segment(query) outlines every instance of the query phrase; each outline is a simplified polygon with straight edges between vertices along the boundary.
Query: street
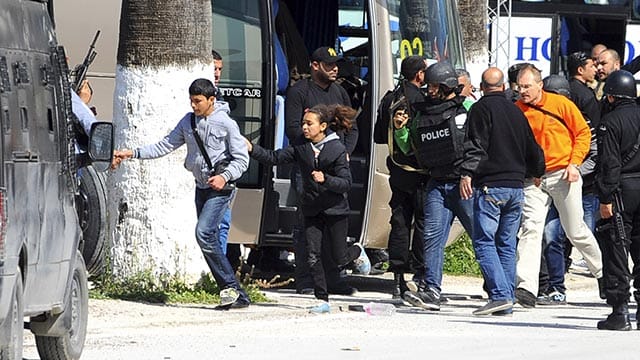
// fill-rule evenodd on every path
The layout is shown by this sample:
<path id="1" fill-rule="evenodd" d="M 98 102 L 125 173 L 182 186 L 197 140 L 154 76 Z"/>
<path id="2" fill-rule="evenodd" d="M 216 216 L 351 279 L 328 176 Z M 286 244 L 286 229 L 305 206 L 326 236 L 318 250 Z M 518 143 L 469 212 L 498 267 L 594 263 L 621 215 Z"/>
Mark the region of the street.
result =
<path id="1" fill-rule="evenodd" d="M 611 310 L 597 296 L 596 280 L 581 274 L 569 274 L 566 281 L 569 305 L 560 306 L 539 306 L 533 309 L 525 309 L 517 305 L 512 316 L 479 317 L 471 315 L 472 311 L 486 302 L 482 299 L 481 278 L 444 276 L 443 291 L 449 300 L 438 313 L 399 305 L 395 314 L 390 316 L 372 316 L 362 312 L 347 311 L 349 304 L 365 304 L 372 301 L 392 303 L 390 294 L 371 290 L 373 286 L 388 288 L 391 283 L 390 275 L 372 277 L 352 277 L 348 280 L 361 289 L 354 297 L 331 296 L 332 312 L 326 315 L 309 315 L 306 308 L 316 303 L 312 296 L 297 295 L 290 289 L 264 291 L 273 302 L 252 305 L 247 309 L 224 311 L 214 310 L 214 306 L 188 305 L 154 305 L 113 300 L 90 300 L 89 330 L 82 358 L 94 360 L 105 359 L 319 359 L 406 359 L 417 356 L 422 358 L 525 359 L 543 359 L 547 358 L 578 359 L 604 358 L 615 359 L 637 359 L 638 332 L 635 328 L 635 302 L 631 305 L 633 332 L 596 331 L 596 322 L 604 318 Z M 31 335 L 25 337 L 24 359 L 39 359 Z"/>

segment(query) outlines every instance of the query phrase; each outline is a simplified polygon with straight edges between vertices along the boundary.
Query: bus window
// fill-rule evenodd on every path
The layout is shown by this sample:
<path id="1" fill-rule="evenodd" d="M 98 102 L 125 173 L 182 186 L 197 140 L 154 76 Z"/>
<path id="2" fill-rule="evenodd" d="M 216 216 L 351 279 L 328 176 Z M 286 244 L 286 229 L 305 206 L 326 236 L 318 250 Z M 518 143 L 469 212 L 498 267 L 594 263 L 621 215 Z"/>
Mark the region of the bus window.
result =
<path id="1" fill-rule="evenodd" d="M 634 19 L 640 19 L 640 0 L 633 0 L 632 9 L 632 15 Z"/>
<path id="2" fill-rule="evenodd" d="M 459 29 L 455 28 L 458 24 L 457 13 L 453 8 L 456 2 L 441 0 L 389 0 L 388 4 L 390 27 L 392 34 L 392 51 L 395 59 L 394 70 L 394 76 L 399 77 L 400 62 L 406 57 L 413 55 L 423 56 L 430 63 L 441 61 L 450 61 L 455 68 L 464 67 L 464 63 Z"/>
<path id="3" fill-rule="evenodd" d="M 223 59 L 223 68 L 219 85 L 224 100 L 228 102 L 231 109 L 231 117 L 236 120 L 243 135 L 252 140 L 258 139 L 262 131 L 263 107 L 263 74 L 262 31 L 264 27 L 261 21 L 259 2 L 248 0 L 212 0 L 213 14 L 213 48 L 220 53 Z M 245 186 L 256 186 L 260 184 L 260 165 L 252 160 L 248 170 L 238 182 Z"/>

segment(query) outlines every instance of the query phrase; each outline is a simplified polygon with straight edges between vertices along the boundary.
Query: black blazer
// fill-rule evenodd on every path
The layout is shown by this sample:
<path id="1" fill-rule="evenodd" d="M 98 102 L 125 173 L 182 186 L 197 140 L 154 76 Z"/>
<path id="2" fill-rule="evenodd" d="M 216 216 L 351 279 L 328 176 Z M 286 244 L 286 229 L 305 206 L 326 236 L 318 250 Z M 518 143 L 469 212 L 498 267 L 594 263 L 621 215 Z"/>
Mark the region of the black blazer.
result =
<path id="1" fill-rule="evenodd" d="M 352 179 L 345 147 L 339 139 L 326 142 L 316 161 L 311 144 L 308 142 L 300 145 L 290 146 L 284 149 L 274 150 L 265 149 L 257 145 L 253 145 L 253 149 L 249 156 L 264 164 L 274 165 L 296 162 L 300 168 L 304 192 L 303 197 L 299 200 L 304 216 L 313 216 L 323 213 L 327 215 L 347 215 L 350 209 L 347 199 L 347 192 L 351 189 Z M 326 180 L 321 184 L 314 181 L 311 173 L 315 170 L 323 171 Z"/>

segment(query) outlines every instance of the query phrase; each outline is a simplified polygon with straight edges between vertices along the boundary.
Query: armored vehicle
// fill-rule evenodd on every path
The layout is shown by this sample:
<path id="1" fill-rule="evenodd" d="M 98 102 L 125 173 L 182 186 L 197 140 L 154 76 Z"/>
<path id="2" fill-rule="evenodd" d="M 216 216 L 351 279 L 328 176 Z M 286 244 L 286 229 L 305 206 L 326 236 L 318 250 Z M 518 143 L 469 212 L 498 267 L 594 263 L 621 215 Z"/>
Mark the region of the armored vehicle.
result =
<path id="1" fill-rule="evenodd" d="M 0 4 L 0 319 L 0 359 L 22 359 L 23 332 L 26 323 L 35 336 L 38 351 L 42 359 L 76 359 L 80 357 L 85 340 L 88 310 L 88 292 L 86 267 L 79 247 L 82 241 L 82 232 L 76 203 L 79 196 L 79 178 L 76 167 L 75 140 L 77 131 L 72 114 L 68 68 L 64 48 L 58 45 L 45 0 L 3 0 Z M 93 163 L 92 169 L 106 169 L 113 153 L 113 129 L 111 123 L 94 122 L 89 135 L 88 155 Z"/>

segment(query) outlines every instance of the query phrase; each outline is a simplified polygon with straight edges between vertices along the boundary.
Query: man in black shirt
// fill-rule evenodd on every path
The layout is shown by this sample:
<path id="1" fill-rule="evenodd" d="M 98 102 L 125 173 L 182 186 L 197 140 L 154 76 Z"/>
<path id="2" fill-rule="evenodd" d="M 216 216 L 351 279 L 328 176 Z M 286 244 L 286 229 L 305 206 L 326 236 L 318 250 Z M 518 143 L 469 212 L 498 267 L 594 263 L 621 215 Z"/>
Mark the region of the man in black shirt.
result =
<path id="1" fill-rule="evenodd" d="M 345 89 L 335 83 L 338 72 L 337 62 L 340 58 L 333 48 L 321 47 L 314 51 L 311 57 L 311 78 L 300 80 L 288 89 L 285 105 L 285 131 L 290 143 L 297 144 L 304 141 L 301 123 L 305 110 L 319 104 L 331 105 L 336 104 L 351 106 L 349 97 Z M 339 134 L 349 154 L 353 152 L 357 143 L 358 131 L 355 122 L 354 127 L 346 134 Z"/>
<path id="2" fill-rule="evenodd" d="M 489 300 L 487 304 L 473 311 L 474 315 L 506 314 L 511 312 L 515 298 L 516 264 L 516 238 L 520 223 L 524 198 L 523 190 L 525 177 L 541 177 L 545 171 L 544 154 L 535 139 L 526 117 L 515 105 L 504 96 L 504 74 L 497 68 L 489 68 L 482 75 L 481 89 L 485 95 L 471 108 L 467 122 L 464 162 L 461 164 L 460 195 L 462 199 L 474 199 L 472 240 L 477 259 L 482 271 Z"/>
<path id="3" fill-rule="evenodd" d="M 640 156 L 636 147 L 640 138 L 640 109 L 635 102 L 636 96 L 635 80 L 629 72 L 621 70 L 610 74 L 603 89 L 606 101 L 610 102 L 612 111 L 605 115 L 598 130 L 599 167 L 600 171 L 596 181 L 602 219 L 599 223 L 597 234 L 602 247 L 603 259 L 603 275 L 607 304 L 611 305 L 613 311 L 606 319 L 597 323 L 598 329 L 615 330 L 631 330 L 628 311 L 628 303 L 630 287 L 629 280 L 633 279 L 635 291 L 634 295 L 637 302 L 640 301 L 640 238 L 640 192 Z M 615 214 L 621 214 L 624 225 L 624 238 L 613 231 L 613 236 L 604 230 L 606 225 L 614 225 L 611 219 Z M 629 273 L 628 259 L 630 255 L 634 264 L 633 273 Z M 622 205 L 611 206 L 617 196 Z M 640 317 L 636 313 L 636 322 Z"/>

